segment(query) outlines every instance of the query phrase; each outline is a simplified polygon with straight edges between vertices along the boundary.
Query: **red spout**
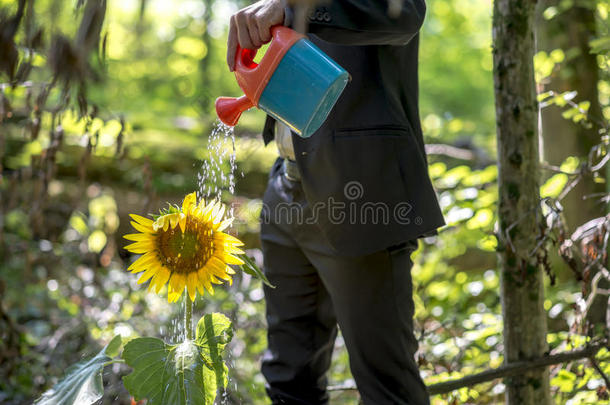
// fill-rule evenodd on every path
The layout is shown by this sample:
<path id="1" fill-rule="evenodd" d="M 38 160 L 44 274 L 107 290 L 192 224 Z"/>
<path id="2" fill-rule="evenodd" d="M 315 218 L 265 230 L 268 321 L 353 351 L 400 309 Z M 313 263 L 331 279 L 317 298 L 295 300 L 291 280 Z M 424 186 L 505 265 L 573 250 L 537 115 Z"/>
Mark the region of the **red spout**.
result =
<path id="1" fill-rule="evenodd" d="M 254 103 L 245 95 L 238 98 L 226 97 L 218 97 L 215 103 L 216 111 L 219 118 L 224 124 L 231 126 L 235 126 L 243 112 L 254 106 Z"/>

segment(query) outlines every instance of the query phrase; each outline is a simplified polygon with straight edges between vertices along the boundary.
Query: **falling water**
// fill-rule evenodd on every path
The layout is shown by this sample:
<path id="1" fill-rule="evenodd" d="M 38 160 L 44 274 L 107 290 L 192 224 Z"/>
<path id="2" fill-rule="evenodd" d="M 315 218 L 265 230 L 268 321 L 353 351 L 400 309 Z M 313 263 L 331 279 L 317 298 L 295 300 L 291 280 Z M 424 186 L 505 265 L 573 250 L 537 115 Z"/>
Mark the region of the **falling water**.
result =
<path id="1" fill-rule="evenodd" d="M 201 168 L 197 176 L 199 196 L 207 200 L 212 199 L 220 199 L 223 191 L 227 190 L 233 195 L 235 191 L 235 173 L 236 165 L 235 142 L 234 128 L 217 121 L 207 141 L 206 148 L 208 152 L 208 156 L 202 163 Z"/>
<path id="2" fill-rule="evenodd" d="M 207 200 L 214 199 L 221 200 L 223 191 L 227 191 L 231 194 L 235 194 L 236 149 L 235 151 L 235 137 L 233 128 L 217 121 L 207 141 L 206 148 L 208 152 L 208 156 L 202 163 L 200 171 L 198 174 L 198 194 Z M 227 391 L 220 390 L 216 402 L 222 404 L 227 404 L 229 400 L 229 396 Z M 227 359 L 227 365 L 230 369 L 232 361 L 230 348 L 227 348 L 225 355 Z M 226 216 L 230 217 L 234 217 L 234 209 L 231 205 Z M 231 384 L 231 375 L 228 376 L 228 383 Z"/>

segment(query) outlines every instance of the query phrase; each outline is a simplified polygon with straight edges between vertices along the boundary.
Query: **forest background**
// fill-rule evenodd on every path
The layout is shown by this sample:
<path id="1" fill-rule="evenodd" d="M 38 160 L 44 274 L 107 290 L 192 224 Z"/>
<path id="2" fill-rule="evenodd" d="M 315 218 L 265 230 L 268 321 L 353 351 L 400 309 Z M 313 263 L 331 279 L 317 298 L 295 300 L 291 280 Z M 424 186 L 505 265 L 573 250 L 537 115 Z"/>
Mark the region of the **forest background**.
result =
<path id="1" fill-rule="evenodd" d="M 135 277 L 124 271 L 133 258 L 124 249 L 123 235 L 130 231 L 128 214 L 154 212 L 168 202 L 179 202 L 185 194 L 196 189 L 203 162 L 215 156 L 208 140 L 215 122 L 214 98 L 241 93 L 225 63 L 226 25 L 231 14 L 247 3 L 227 0 L 109 0 L 102 15 L 86 1 L 39 0 L 29 1 L 0 0 L 0 287 L 0 403 L 15 404 L 29 403 L 61 378 L 67 366 L 98 351 L 116 333 L 127 339 L 145 334 L 170 339 L 178 333 L 174 318 L 181 309 L 137 285 Z M 420 66 L 420 105 L 430 169 L 448 225 L 436 237 L 423 240 L 414 259 L 416 322 L 420 344 L 419 365 L 429 385 L 503 364 L 502 318 L 494 225 L 497 219 L 497 176 L 492 44 L 492 2 L 488 0 L 427 0 L 428 10 L 421 37 Z M 564 237 L 608 226 L 603 222 L 580 226 L 606 214 L 605 175 L 578 175 L 610 120 L 609 1 L 543 0 L 537 8 L 536 80 L 541 103 L 542 171 L 541 196 L 563 204 Z M 267 404 L 258 362 L 265 347 L 264 306 L 261 283 L 245 275 L 196 304 L 195 313 L 222 311 L 234 321 L 236 335 L 228 350 L 230 381 L 224 400 L 227 404 Z M 545 281 L 548 342 L 552 352 L 582 347 L 595 328 L 606 321 L 607 296 L 587 307 L 591 276 L 559 256 L 560 243 L 550 244 Z M 260 263 L 258 215 L 269 169 L 277 153 L 274 144 L 264 147 L 260 136 L 264 115 L 255 109 L 244 114 L 236 130 L 236 192 L 225 191 L 222 199 L 233 206 L 238 221 L 234 229 Z M 610 373 L 609 351 L 601 351 L 598 364 L 585 359 L 552 367 L 551 388 L 555 403 L 586 404 L 608 403 L 608 382 L 597 369 Z M 433 403 L 502 403 L 506 385 L 499 379 L 433 397 Z M 330 376 L 333 404 L 353 404 L 358 394 L 346 388 L 351 382 L 346 351 L 339 337 Z M 102 403 L 131 403 L 119 380 L 130 368 L 116 363 L 105 371 L 106 394 Z M 26 4 L 15 37 L 18 63 L 11 67 L 10 27 L 21 3 Z M 80 35 L 84 20 L 94 29 Z"/>

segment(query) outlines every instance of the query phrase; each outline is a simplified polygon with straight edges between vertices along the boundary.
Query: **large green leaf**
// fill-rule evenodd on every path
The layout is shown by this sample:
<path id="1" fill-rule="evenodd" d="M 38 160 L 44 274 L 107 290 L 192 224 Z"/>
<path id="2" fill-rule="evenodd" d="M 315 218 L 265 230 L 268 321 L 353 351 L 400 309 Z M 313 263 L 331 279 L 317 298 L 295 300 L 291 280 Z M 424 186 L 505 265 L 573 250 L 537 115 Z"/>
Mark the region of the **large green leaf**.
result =
<path id="1" fill-rule="evenodd" d="M 132 373 L 123 378 L 125 386 L 131 395 L 138 400 L 146 398 L 148 405 L 213 405 L 218 387 L 225 387 L 227 369 L 222 359 L 222 353 L 225 346 L 232 338 L 231 322 L 223 315 L 217 313 L 203 316 L 197 326 L 197 337 L 195 341 L 186 341 L 177 345 L 170 345 L 157 338 L 138 338 L 131 341 L 125 346 L 123 357 L 128 365 L 134 369 Z"/>
<path id="2" fill-rule="evenodd" d="M 103 390 L 102 371 L 105 363 L 111 360 L 117 354 L 121 344 L 121 338 L 118 334 L 96 356 L 89 360 L 82 361 L 72 366 L 66 370 L 66 376 L 51 389 L 44 393 L 35 403 L 39 405 L 70 405 L 74 404 L 83 405 L 88 405 L 97 402 L 103 395 Z"/>
<path id="3" fill-rule="evenodd" d="M 222 357 L 225 346 L 231 341 L 233 334 L 232 323 L 227 317 L 219 313 L 205 314 L 198 322 L 196 333 L 196 342 L 200 349 L 205 362 L 214 373 L 216 387 L 226 387 L 228 370 L 224 362 Z"/>

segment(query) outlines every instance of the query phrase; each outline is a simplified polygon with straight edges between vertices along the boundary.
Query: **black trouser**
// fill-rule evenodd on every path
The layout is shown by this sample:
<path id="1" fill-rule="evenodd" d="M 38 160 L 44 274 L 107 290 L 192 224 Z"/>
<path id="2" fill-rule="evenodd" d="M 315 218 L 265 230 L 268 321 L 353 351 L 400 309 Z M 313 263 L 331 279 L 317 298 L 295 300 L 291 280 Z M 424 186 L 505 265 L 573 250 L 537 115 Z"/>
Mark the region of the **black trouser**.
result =
<path id="1" fill-rule="evenodd" d="M 412 298 L 411 265 L 410 255 L 417 247 L 417 241 L 410 241 L 366 256 L 351 258 L 336 256 L 314 223 L 305 223 L 311 212 L 304 198 L 300 183 L 286 179 L 279 160 L 273 167 L 264 201 L 261 235 L 265 263 L 264 270 L 275 289 L 265 287 L 268 329 L 268 349 L 263 357 L 262 371 L 268 383 L 267 390 L 274 404 L 328 404 L 326 372 L 329 368 L 338 323 L 343 335 L 349 355 L 351 370 L 364 403 L 368 405 L 403 404 L 419 405 L 430 403 L 414 359 L 417 343 L 413 333 L 414 304 Z M 298 213 L 296 207 L 303 211 Z"/>

